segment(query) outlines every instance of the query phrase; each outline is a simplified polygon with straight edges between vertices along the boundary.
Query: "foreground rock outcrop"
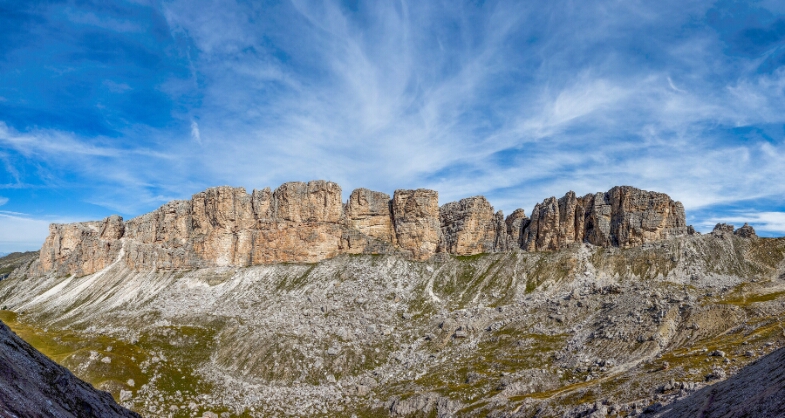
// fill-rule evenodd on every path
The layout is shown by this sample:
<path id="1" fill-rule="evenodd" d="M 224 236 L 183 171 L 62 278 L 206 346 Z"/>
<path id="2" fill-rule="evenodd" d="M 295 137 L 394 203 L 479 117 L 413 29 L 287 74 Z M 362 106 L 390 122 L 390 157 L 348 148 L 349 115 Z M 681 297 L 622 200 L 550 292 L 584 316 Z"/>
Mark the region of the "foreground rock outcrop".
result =
<path id="1" fill-rule="evenodd" d="M 229 266 L 243 266 L 287 262 L 315 262 L 343 254 L 400 254 L 413 260 L 425 260 L 437 253 L 463 255 L 515 251 L 554 251 L 578 243 L 588 243 L 605 247 L 632 247 L 689 233 L 683 206 L 666 195 L 625 186 L 615 187 L 607 192 L 577 197 L 573 191 L 558 199 L 552 197 L 536 205 L 530 220 L 520 208 L 505 219 L 501 211 L 496 211 L 484 197 L 477 196 L 439 206 L 437 191 L 423 189 L 395 191 L 392 199 L 386 194 L 365 189 L 354 190 L 345 204 L 341 200 L 341 187 L 332 181 L 287 182 L 274 191 L 268 188 L 247 193 L 244 188 L 217 187 L 195 194 L 189 201 L 172 201 L 152 212 L 124 222 L 119 216 L 111 216 L 102 221 L 51 225 L 50 234 L 42 247 L 39 262 L 30 270 L 32 274 L 85 275 L 99 271 L 116 262 L 121 262 L 138 271 Z M 748 230 L 741 228 L 741 234 L 751 236 Z"/>
<path id="2" fill-rule="evenodd" d="M 6 325 L 0 322 L 0 417 L 97 417 L 141 417 L 138 414 L 118 405 L 109 393 L 97 390 L 87 383 L 77 378 L 67 369 L 55 363 L 14 334 Z"/>
<path id="3" fill-rule="evenodd" d="M 773 352 L 753 363 L 741 369 L 737 374 L 726 380 L 704 388 L 697 392 L 666 407 L 656 415 L 662 417 L 706 417 L 778 417 L 785 416 L 785 361 L 785 347 Z"/>

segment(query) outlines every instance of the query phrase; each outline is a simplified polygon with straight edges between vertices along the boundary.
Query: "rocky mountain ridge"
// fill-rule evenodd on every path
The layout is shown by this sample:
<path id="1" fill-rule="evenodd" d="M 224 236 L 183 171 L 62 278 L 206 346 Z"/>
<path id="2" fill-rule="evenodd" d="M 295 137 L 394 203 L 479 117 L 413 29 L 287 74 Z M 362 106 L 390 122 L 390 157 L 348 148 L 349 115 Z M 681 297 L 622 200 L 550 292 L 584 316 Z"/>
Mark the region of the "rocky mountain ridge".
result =
<path id="1" fill-rule="evenodd" d="M 0 285 L 0 318 L 46 351 L 58 353 L 58 361 L 95 386 L 111 392 L 126 407 L 153 416 L 312 416 L 373 417 L 462 416 L 523 417 L 638 416 L 668 405 L 727 377 L 758 357 L 784 345 L 782 315 L 785 310 L 785 239 L 756 238 L 751 228 L 720 225 L 712 233 L 687 235 L 625 248 L 580 244 L 553 251 L 490 253 L 468 256 L 440 255 L 421 262 L 402 255 L 341 255 L 316 263 L 281 263 L 252 266 L 137 271 L 119 258 L 100 272 L 85 276 L 29 275 L 33 254 L 13 262 L 17 268 Z"/>
<path id="2" fill-rule="evenodd" d="M 426 260 L 439 253 L 462 255 L 524 251 L 555 251 L 574 244 L 588 243 L 599 246 L 626 248 L 695 232 L 686 224 L 683 206 L 666 195 L 625 186 L 614 187 L 607 192 L 577 197 L 572 191 L 559 199 L 552 197 L 536 205 L 530 219 L 520 208 L 506 218 L 481 195 L 438 206 L 438 192 L 431 190 L 396 190 L 393 196 L 365 189 L 355 189 L 345 204 L 341 199 L 341 188 L 337 183 L 320 181 L 284 183 L 273 192 L 268 188 L 247 193 L 244 188 L 216 187 L 193 195 L 191 200 L 172 201 L 152 212 L 127 221 L 115 215 L 101 221 L 51 225 L 49 234 L 40 252 L 40 258 L 29 270 L 30 274 L 87 275 L 102 270 L 119 259 L 136 271 L 260 265 L 285 262 L 316 262 L 344 254 L 398 254 L 413 260 Z"/>

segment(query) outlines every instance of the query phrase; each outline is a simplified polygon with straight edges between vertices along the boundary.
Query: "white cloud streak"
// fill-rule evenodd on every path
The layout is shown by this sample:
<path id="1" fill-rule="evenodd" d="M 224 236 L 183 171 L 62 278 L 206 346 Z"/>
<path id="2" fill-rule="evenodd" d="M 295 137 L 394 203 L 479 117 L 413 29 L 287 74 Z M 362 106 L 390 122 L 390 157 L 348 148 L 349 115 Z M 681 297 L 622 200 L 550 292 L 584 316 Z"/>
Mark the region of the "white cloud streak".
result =
<path id="1" fill-rule="evenodd" d="M 669 59 L 680 64 L 676 75 L 653 69 L 621 74 L 613 56 L 574 71 L 560 64 L 584 44 L 607 42 L 633 24 L 660 25 L 665 17 L 643 7 L 622 9 L 611 15 L 589 5 L 571 12 L 591 22 L 589 31 L 568 33 L 562 25 L 547 43 L 526 53 L 543 55 L 541 67 L 560 69 L 552 74 L 523 74 L 515 67 L 528 57 L 517 56 L 509 44 L 532 21 L 523 8 L 500 2 L 470 18 L 480 21 L 453 34 L 460 45 L 445 46 L 438 26 L 427 23 L 447 20 L 459 25 L 469 20 L 467 6 L 446 10 L 419 4 L 368 4 L 362 18 L 371 20 L 370 28 L 356 24 L 359 17 L 331 2 L 319 3 L 296 1 L 292 3 L 306 24 L 296 22 L 300 42 L 282 48 L 302 48 L 321 64 L 325 79 L 314 81 L 267 54 L 246 60 L 221 60 L 249 47 L 262 51 L 263 29 L 236 17 L 253 13 L 235 4 L 209 23 L 177 2 L 169 6 L 173 24 L 186 29 L 204 55 L 198 67 L 207 78 L 223 73 L 240 76 L 242 89 L 231 89 L 226 82 L 239 83 L 236 77 L 215 78 L 205 93 L 213 108 L 202 110 L 202 131 L 208 130 L 213 140 L 203 142 L 211 157 L 204 162 L 216 178 L 243 179 L 245 184 L 266 185 L 288 180 L 328 177 L 349 188 L 369 186 L 389 192 L 398 187 L 437 187 L 444 201 L 482 193 L 500 199 L 507 211 L 520 204 L 529 209 L 536 200 L 574 188 L 589 193 L 621 183 L 667 191 L 691 208 L 785 192 L 779 171 L 783 153 L 783 144 L 754 141 L 735 143 L 706 128 L 783 122 L 782 103 L 773 103 L 779 96 L 781 76 L 743 76 L 719 90 L 708 87 L 703 79 L 715 68 L 703 68 L 720 45 L 703 34 L 668 46 Z M 224 118 L 230 110 L 246 111 L 247 118 Z M 491 93 L 505 77 L 509 79 L 507 91 Z M 515 155 L 510 165 L 499 164 L 499 154 Z M 534 84 L 516 84 L 514 77 L 535 77 Z M 558 39 L 575 43 L 558 52 Z M 254 100 L 248 91 L 257 91 L 264 100 Z M 277 95 L 265 96 L 263 92 L 274 87 Z M 232 26 L 229 32 L 215 29 Z"/>
<path id="2" fill-rule="evenodd" d="M 551 2 L 533 7 L 514 2 L 488 2 L 481 7 L 463 3 L 407 2 L 361 2 L 355 11 L 331 1 L 295 0 L 265 7 L 233 1 L 167 1 L 164 12 L 174 37 L 186 37 L 194 79 L 183 83 L 168 81 L 160 87 L 175 98 L 191 89 L 199 89 L 200 103 L 184 111 L 182 133 L 136 127 L 125 134 L 130 138 L 147 135 L 159 138 L 159 147 L 116 147 L 110 141 L 88 140 L 73 134 L 43 130 L 19 134 L 0 122 L 0 143 L 27 157 L 103 179 L 92 201 L 130 214 L 172 197 L 186 197 L 203 187 L 227 183 L 257 189 L 286 181 L 325 178 L 342 184 L 347 195 L 356 186 L 391 192 L 397 188 L 430 187 L 439 190 L 442 203 L 482 193 L 507 213 L 519 206 L 529 211 L 537 201 L 572 190 L 584 195 L 622 184 L 666 192 L 692 209 L 752 199 L 778 199 L 785 194 L 785 142 L 781 131 L 772 136 L 731 132 L 738 128 L 757 128 L 785 123 L 785 69 L 757 74 L 754 59 L 723 59 L 724 46 L 712 30 L 700 27 L 679 38 L 670 35 L 706 13 L 707 4 L 690 3 L 673 7 L 636 2 Z M 628 51 L 648 47 L 649 61 Z M 80 16 L 81 22 L 91 24 L 90 16 Z M 646 42 L 635 42 L 646 32 Z"/>
<path id="3" fill-rule="evenodd" d="M 30 251 L 39 249 L 48 234 L 48 229 L 50 221 L 38 219 L 34 219 L 25 215 L 11 212 L 0 211 L 0 252 Z"/>
<path id="4" fill-rule="evenodd" d="M 754 227 L 759 234 L 768 235 L 781 235 L 785 228 L 785 212 L 776 212 L 740 211 L 733 214 L 726 216 L 715 217 L 707 219 L 702 225 L 705 229 L 709 229 L 718 223 L 725 223 L 732 224 L 737 228 L 741 226 L 745 223 L 748 223 Z"/>
<path id="5" fill-rule="evenodd" d="M 197 122 L 192 120 L 191 123 L 191 136 L 197 143 L 201 144 L 201 137 L 198 124 Z"/>

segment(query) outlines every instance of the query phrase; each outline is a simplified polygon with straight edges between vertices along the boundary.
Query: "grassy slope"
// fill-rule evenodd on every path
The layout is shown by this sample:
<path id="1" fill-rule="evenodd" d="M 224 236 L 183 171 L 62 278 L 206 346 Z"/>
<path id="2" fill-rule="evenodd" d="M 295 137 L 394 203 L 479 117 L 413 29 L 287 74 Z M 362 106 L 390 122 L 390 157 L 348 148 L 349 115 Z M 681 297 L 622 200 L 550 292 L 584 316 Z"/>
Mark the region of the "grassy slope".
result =
<path id="1" fill-rule="evenodd" d="M 600 377 L 584 382 L 591 373 L 585 368 L 569 368 L 556 359 L 573 335 L 566 332 L 576 323 L 592 324 L 582 313 L 569 314 L 578 308 L 568 304 L 565 323 L 551 321 L 543 312 L 535 312 L 530 320 L 509 321 L 493 332 L 473 328 L 467 341 L 440 334 L 430 318 L 441 312 L 457 312 L 465 309 L 506 307 L 532 294 L 559 288 L 560 284 L 580 275 L 584 267 L 570 251 L 551 254 L 508 255 L 504 254 L 452 257 L 444 263 L 415 264 L 414 271 L 421 276 L 409 296 L 399 303 L 415 314 L 408 332 L 361 346 L 344 359 L 344 373 L 355 376 L 378 367 L 393 355 L 392 345 L 420 341 L 426 332 L 437 335 L 421 345 L 423 352 L 449 361 L 427 366 L 427 373 L 374 389 L 376 398 L 405 397 L 424 392 L 435 392 L 465 403 L 464 413 L 487 414 L 488 400 L 500 392 L 505 376 L 531 369 L 561 370 L 559 387 L 540 387 L 535 392 L 511 396 L 505 410 L 526 410 L 530 400 L 547 400 L 574 405 L 609 398 L 622 402 L 651 396 L 652 388 L 670 379 L 700 381 L 715 365 L 734 370 L 751 361 L 746 351 L 764 352 L 784 334 L 779 315 L 784 313 L 785 291 L 778 279 L 785 253 L 785 239 L 762 239 L 748 243 L 734 238 L 731 243 L 706 240 L 692 243 L 690 248 L 674 245 L 645 249 L 613 250 L 593 249 L 589 262 L 605 276 L 621 282 L 638 280 L 664 292 L 682 290 L 704 296 L 689 313 L 679 313 L 677 328 L 659 356 L 620 372 L 596 372 Z M 197 371 L 221 350 L 242 356 L 245 351 L 226 350 L 234 343 L 220 338 L 233 336 L 229 322 L 185 322 L 145 328 L 133 343 L 112 336 L 73 331 L 69 326 L 45 327 L 36 324 L 36 315 L 19 317 L 15 312 L 2 311 L 0 318 L 32 345 L 85 380 L 119 397 L 120 390 L 138 391 L 145 384 L 154 386 L 166 405 L 179 407 L 173 416 L 188 416 L 208 410 L 223 412 L 228 407 L 204 405 L 193 411 L 188 408 L 191 399 L 214 388 Z M 742 277 L 744 282 L 724 292 L 705 291 L 688 284 L 675 285 L 660 281 L 686 260 L 700 267 L 699 273 Z M 292 379 L 293 374 L 283 369 L 261 367 L 277 361 L 290 366 L 309 361 L 286 345 L 257 347 L 266 357 L 252 359 L 261 378 Z M 271 298 L 311 291 L 315 282 L 326 280 L 313 266 L 293 267 L 276 282 Z M 614 346 L 642 350 L 653 342 L 618 342 L 596 339 L 585 341 L 585 349 L 600 352 Z M 610 306 L 617 297 L 603 294 L 586 311 L 586 315 L 602 316 L 614 312 Z M 380 411 L 355 405 L 336 415 L 374 415 Z M 358 279 L 339 271 L 333 278 L 347 286 Z M 729 364 L 721 357 L 709 357 L 701 349 L 726 351 Z M 358 262 L 383 263 L 385 257 L 355 257 Z M 145 397 L 137 397 L 133 408 L 146 413 Z M 318 385 L 320 372 L 313 372 L 305 381 Z M 442 302 L 437 305 L 427 295 L 428 286 Z M 434 274 L 424 272 L 427 266 L 435 266 Z M 384 297 L 389 300 L 398 298 L 393 291 Z M 229 279 L 207 282 L 212 287 Z M 254 415 L 249 408 L 239 415 Z M 243 363 L 225 362 L 230 367 Z M 342 372 L 332 373 L 340 380 Z M 41 312 L 38 318 L 50 318 Z M 397 329 L 407 330 L 405 323 Z M 100 361 L 108 356 L 110 363 Z"/>

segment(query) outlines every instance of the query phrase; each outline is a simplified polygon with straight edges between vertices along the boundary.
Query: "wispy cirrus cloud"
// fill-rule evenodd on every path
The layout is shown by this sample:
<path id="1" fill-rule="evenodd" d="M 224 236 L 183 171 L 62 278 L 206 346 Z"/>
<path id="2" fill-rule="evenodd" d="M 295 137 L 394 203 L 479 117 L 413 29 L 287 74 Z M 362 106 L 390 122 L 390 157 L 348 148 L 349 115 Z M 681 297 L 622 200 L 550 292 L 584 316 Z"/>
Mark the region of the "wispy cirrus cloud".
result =
<path id="1" fill-rule="evenodd" d="M 0 211 L 0 252 L 4 253 L 18 251 L 26 251 L 38 249 L 41 245 L 48 234 L 49 223 L 56 219 L 36 219 L 28 215 L 14 212 Z"/>
<path id="2" fill-rule="evenodd" d="M 728 205 L 767 201 L 760 214 L 785 208 L 783 174 L 785 107 L 785 52 L 776 28 L 784 10 L 772 3 L 730 3 L 550 2 L 531 6 L 502 0 L 479 3 L 293 1 L 260 3 L 174 0 L 158 4 L 50 6 L 37 9 L 48 21 L 37 28 L 61 34 L 55 39 L 29 37 L 0 49 L 12 64 L 0 64 L 0 74 L 22 90 L 0 89 L 3 123 L 0 127 L 5 183 L 71 191 L 77 198 L 130 216 L 149 210 L 168 199 L 185 197 L 205 187 L 226 183 L 256 188 L 321 177 L 339 182 L 347 192 L 358 186 L 390 192 L 397 188 L 430 187 L 439 190 L 442 202 L 482 193 L 507 213 L 520 206 L 529 211 L 538 200 L 573 189 L 581 195 L 623 184 L 667 192 L 684 203 L 697 226 L 729 213 Z M 48 67 L 57 84 L 45 85 L 49 73 L 19 79 L 13 65 L 26 68 L 29 75 Z M 775 233 L 778 223 L 769 221 L 767 232 Z M 7 29 L 9 39 L 24 29 Z"/>
<path id="3" fill-rule="evenodd" d="M 712 227 L 718 223 L 727 223 L 735 225 L 737 228 L 747 223 L 753 226 L 758 233 L 771 233 L 780 234 L 785 228 L 785 212 L 780 212 L 756 211 L 753 210 L 749 211 L 740 211 L 719 217 L 706 219 L 702 224 L 706 229 Z"/>

